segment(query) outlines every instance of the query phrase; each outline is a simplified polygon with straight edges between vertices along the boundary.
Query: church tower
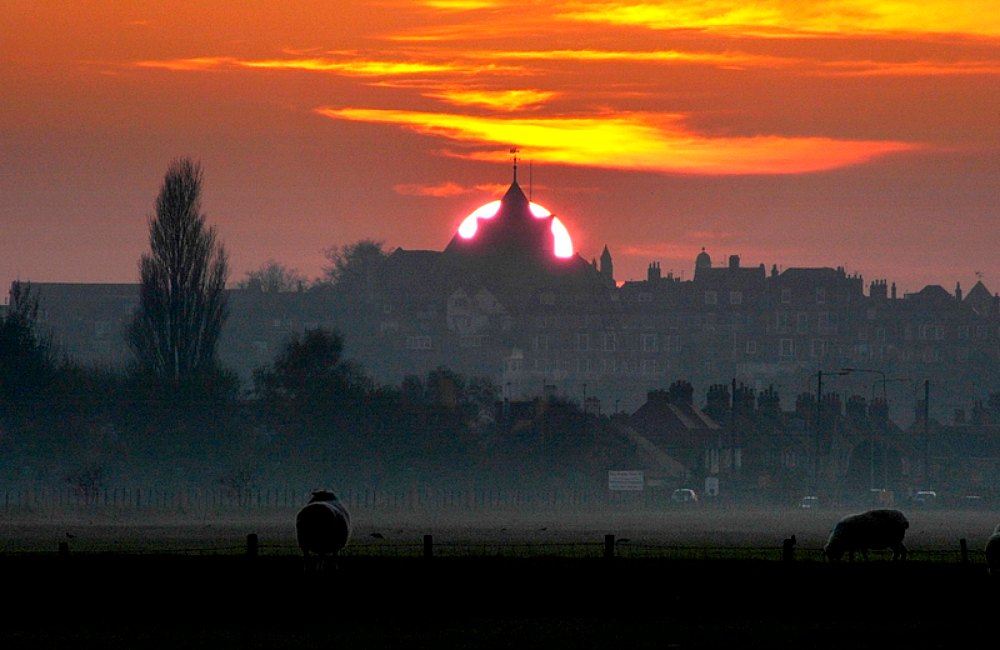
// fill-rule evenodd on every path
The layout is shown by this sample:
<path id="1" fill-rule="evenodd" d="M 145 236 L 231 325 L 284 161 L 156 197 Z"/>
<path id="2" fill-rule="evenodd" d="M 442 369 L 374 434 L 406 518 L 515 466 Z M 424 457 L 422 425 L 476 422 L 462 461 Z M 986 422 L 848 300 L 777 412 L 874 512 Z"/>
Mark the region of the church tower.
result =
<path id="1" fill-rule="evenodd" d="M 612 257 L 608 248 L 605 244 L 600 260 L 600 273 L 602 277 L 613 286 L 614 282 L 613 264 Z"/>

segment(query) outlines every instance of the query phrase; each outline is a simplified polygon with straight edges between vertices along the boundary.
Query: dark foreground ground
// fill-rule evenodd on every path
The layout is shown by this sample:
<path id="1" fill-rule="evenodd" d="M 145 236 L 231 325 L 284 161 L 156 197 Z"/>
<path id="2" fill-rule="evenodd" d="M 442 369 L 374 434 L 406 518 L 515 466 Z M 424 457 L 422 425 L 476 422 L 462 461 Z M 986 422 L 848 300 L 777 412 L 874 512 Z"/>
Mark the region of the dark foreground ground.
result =
<path id="1" fill-rule="evenodd" d="M 103 554 L 66 556 L 44 555 L 0 556 L 3 598 L 0 648 L 487 648 L 849 648 L 961 648 L 992 644 L 1000 600 L 982 565 L 915 561 L 893 563 L 882 559 L 836 565 L 810 561 L 750 560 L 686 560 L 655 558 L 345 557 L 337 572 L 320 576 L 303 574 L 301 560 L 294 555 L 250 557 Z"/>

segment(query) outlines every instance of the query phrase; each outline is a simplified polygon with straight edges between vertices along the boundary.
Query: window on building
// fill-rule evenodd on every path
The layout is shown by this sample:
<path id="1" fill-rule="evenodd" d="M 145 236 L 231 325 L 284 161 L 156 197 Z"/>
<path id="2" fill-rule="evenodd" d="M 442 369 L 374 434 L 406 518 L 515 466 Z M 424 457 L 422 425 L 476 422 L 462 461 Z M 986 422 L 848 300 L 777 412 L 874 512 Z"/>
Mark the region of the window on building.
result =
<path id="1" fill-rule="evenodd" d="M 534 337 L 534 349 L 537 351 L 544 351 L 548 350 L 548 336 L 544 334 L 536 334 Z"/>
<path id="2" fill-rule="evenodd" d="M 652 376 L 657 374 L 659 369 L 657 360 L 653 359 L 644 359 L 641 363 L 641 374 L 645 376 Z"/>
<path id="3" fill-rule="evenodd" d="M 814 339 L 811 341 L 810 352 L 811 357 L 816 358 L 822 358 L 826 352 L 826 341 L 822 339 Z"/>
<path id="4" fill-rule="evenodd" d="M 745 351 L 747 355 L 756 355 L 757 351 L 757 341 L 752 339 L 746 341 Z"/>
<path id="5" fill-rule="evenodd" d="M 790 328 L 790 313 L 787 311 L 780 311 L 776 313 L 776 327 L 779 332 L 788 332 Z"/>
<path id="6" fill-rule="evenodd" d="M 640 292 L 638 295 L 638 303 L 652 303 L 652 294 L 648 292 Z"/>
<path id="7" fill-rule="evenodd" d="M 576 333 L 576 351 L 589 351 L 589 333 Z"/>
<path id="8" fill-rule="evenodd" d="M 790 304 L 792 301 L 792 292 L 790 288 L 783 288 L 781 291 L 781 302 L 784 304 Z"/>
<path id="9" fill-rule="evenodd" d="M 615 352 L 617 347 L 616 345 L 617 339 L 616 334 L 612 333 L 605 333 L 603 336 L 603 344 L 602 348 L 604 352 Z"/>
<path id="10" fill-rule="evenodd" d="M 789 338 L 781 338 L 780 341 L 780 346 L 779 353 L 782 358 L 790 358 L 794 356 L 794 340 Z"/>
<path id="11" fill-rule="evenodd" d="M 705 291 L 704 296 L 704 303 L 707 305 L 717 305 L 717 291 Z"/>
<path id="12" fill-rule="evenodd" d="M 796 319 L 796 329 L 797 333 L 804 333 L 808 332 L 809 320 L 809 313 L 798 313 Z"/>
<path id="13" fill-rule="evenodd" d="M 829 330 L 831 323 L 830 312 L 822 311 L 817 314 L 818 327 L 821 332 L 825 332 Z"/>
<path id="14" fill-rule="evenodd" d="M 406 348 L 412 350 L 428 350 L 432 349 L 432 341 L 430 336 L 422 335 L 417 336 L 408 336 L 406 340 Z"/>
<path id="15" fill-rule="evenodd" d="M 641 338 L 642 352 L 655 352 L 657 349 L 657 335 L 654 333 L 642 333 Z"/>
<path id="16" fill-rule="evenodd" d="M 731 305 L 741 305 L 743 301 L 743 296 L 742 291 L 730 291 L 729 300 Z"/>
<path id="17" fill-rule="evenodd" d="M 827 298 L 826 293 L 826 289 L 821 287 L 816 288 L 815 297 L 816 295 L 816 304 L 824 304 Z"/>

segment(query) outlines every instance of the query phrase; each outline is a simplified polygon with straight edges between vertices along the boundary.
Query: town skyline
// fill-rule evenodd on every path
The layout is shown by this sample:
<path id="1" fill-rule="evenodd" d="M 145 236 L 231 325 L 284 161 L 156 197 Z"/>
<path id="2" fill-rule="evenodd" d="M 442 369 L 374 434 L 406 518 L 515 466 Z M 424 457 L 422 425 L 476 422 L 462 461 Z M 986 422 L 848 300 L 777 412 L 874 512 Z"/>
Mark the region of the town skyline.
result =
<path id="1" fill-rule="evenodd" d="M 190 156 L 205 167 L 203 210 L 231 255 L 231 284 L 273 259 L 313 279 L 322 273 L 325 249 L 371 238 L 392 249 L 442 250 L 471 211 L 500 195 L 510 182 L 510 148 L 520 149 L 520 181 L 526 192 L 565 223 L 578 253 L 589 262 L 609 246 L 618 280 L 642 280 L 650 263 L 687 280 L 702 246 L 718 265 L 737 254 L 745 266 L 842 267 L 851 274 L 896 284 L 900 295 L 931 285 L 971 288 L 980 277 L 991 291 L 1000 285 L 996 243 L 1000 83 L 1000 28 L 986 3 L 929 2 L 912 8 L 853 0 L 814 5 L 773 1 L 747 8 L 730 2 L 675 3 L 466 1 L 368 2 L 348 0 L 334 10 L 319 1 L 279 9 L 266 3 L 183 3 L 173 8 L 12 2 L 0 13 L 3 96 L 2 138 L 0 282 L 137 282 L 138 260 L 147 247 L 147 222 L 164 171 L 173 159 Z"/>

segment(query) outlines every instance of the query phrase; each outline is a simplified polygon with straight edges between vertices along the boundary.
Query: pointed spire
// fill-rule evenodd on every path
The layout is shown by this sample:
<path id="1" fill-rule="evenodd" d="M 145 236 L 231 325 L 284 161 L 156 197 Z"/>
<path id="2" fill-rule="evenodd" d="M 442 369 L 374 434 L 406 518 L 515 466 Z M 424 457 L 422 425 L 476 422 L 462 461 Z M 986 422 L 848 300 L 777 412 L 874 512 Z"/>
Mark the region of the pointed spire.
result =
<path id="1" fill-rule="evenodd" d="M 518 160 L 517 155 L 519 151 L 518 147 L 511 147 L 509 151 L 513 156 L 513 183 L 517 184 L 517 164 Z"/>

